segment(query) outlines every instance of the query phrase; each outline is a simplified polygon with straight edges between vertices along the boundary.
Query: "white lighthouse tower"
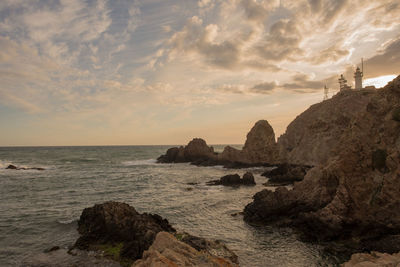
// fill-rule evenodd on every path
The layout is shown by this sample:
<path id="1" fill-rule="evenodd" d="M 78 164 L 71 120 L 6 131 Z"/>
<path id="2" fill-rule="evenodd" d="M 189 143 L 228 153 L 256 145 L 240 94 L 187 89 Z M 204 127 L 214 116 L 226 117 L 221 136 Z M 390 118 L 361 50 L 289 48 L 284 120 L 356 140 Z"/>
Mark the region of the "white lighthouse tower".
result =
<path id="1" fill-rule="evenodd" d="M 362 60 L 362 69 L 361 71 L 359 67 L 357 67 L 355 74 L 354 72 L 355 84 L 355 89 L 357 90 L 361 90 L 363 88 L 362 85 L 363 69 L 363 58 Z"/>

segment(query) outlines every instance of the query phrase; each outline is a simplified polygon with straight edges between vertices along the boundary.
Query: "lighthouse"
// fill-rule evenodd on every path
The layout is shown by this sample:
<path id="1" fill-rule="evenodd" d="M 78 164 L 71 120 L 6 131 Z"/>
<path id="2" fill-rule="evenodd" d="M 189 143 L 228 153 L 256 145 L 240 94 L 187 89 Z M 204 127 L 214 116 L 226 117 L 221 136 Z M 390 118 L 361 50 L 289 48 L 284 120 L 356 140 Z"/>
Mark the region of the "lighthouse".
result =
<path id="1" fill-rule="evenodd" d="M 355 73 L 354 72 L 355 84 L 355 89 L 358 90 L 362 89 L 362 81 L 363 73 L 358 66 Z"/>
<path id="2" fill-rule="evenodd" d="M 357 90 L 361 90 L 363 88 L 362 85 L 363 70 L 361 70 L 360 69 L 358 66 L 356 69 L 356 72 L 354 73 L 355 83 L 355 89 Z M 362 61 L 362 69 L 363 69 L 363 59 Z"/>

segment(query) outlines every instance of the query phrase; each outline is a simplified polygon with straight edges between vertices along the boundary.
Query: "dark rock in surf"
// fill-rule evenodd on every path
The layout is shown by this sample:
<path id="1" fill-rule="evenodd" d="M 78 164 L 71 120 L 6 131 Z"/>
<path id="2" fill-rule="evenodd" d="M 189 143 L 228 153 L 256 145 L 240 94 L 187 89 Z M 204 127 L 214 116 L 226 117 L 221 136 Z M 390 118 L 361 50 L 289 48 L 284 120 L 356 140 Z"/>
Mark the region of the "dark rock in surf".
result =
<path id="1" fill-rule="evenodd" d="M 155 214 L 139 213 L 132 207 L 127 204 L 118 202 L 108 202 L 101 204 L 97 204 L 92 207 L 84 209 L 78 222 L 78 231 L 81 235 L 75 243 L 76 248 L 88 250 L 97 250 L 105 245 L 123 244 L 119 254 L 120 258 L 135 260 L 142 257 L 142 253 L 150 247 L 154 240 L 158 232 L 164 231 L 169 232 L 175 232 L 175 229 L 169 224 L 167 220 Z"/>
<path id="2" fill-rule="evenodd" d="M 23 167 L 18 167 L 14 165 L 10 164 L 11 165 L 8 165 L 6 169 L 17 170 L 37 170 L 41 171 L 45 170 L 44 168 L 36 167 L 27 168 Z"/>
<path id="3" fill-rule="evenodd" d="M 246 172 L 243 176 L 243 180 L 238 174 L 234 174 L 226 175 L 217 180 L 210 181 L 205 184 L 209 185 L 218 185 L 231 186 L 250 185 L 255 185 L 254 177 L 251 172 Z"/>
<path id="4" fill-rule="evenodd" d="M 247 185 L 254 185 L 256 184 L 255 181 L 253 174 L 250 172 L 246 172 L 243 176 L 242 180 L 242 184 Z"/>
<path id="5" fill-rule="evenodd" d="M 295 182 L 302 181 L 307 172 L 312 166 L 291 164 L 283 163 L 285 164 L 279 164 L 276 168 L 267 171 L 261 174 L 269 179 L 265 185 L 274 186 L 279 186 L 292 184 Z"/>
<path id="6" fill-rule="evenodd" d="M 8 165 L 6 169 L 11 169 L 16 170 L 19 168 L 14 165 L 10 165 L 12 164 Z"/>

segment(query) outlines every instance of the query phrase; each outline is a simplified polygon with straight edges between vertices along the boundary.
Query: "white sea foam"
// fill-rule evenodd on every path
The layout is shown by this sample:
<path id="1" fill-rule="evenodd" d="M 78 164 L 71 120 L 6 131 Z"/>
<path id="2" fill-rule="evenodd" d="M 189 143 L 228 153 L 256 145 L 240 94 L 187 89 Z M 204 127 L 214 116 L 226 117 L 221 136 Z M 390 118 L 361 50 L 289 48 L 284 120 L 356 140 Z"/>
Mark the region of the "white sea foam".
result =
<path id="1" fill-rule="evenodd" d="M 122 165 L 129 166 L 138 166 L 149 165 L 153 165 L 157 164 L 157 160 L 155 159 L 147 159 L 143 160 L 138 160 L 126 161 L 122 162 Z"/>

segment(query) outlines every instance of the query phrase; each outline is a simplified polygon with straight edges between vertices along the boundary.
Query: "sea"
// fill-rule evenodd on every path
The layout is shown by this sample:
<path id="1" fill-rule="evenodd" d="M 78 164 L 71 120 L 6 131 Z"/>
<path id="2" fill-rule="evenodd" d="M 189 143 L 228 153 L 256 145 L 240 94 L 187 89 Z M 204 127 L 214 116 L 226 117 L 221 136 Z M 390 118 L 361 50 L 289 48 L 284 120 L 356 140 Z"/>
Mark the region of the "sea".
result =
<path id="1" fill-rule="evenodd" d="M 177 229 L 199 236 L 223 241 L 238 255 L 241 266 L 296 266 L 334 266 L 338 264 L 338 259 L 326 253 L 321 245 L 301 242 L 290 228 L 276 228 L 272 226 L 256 226 L 247 224 L 239 213 L 252 201 L 252 196 L 263 189 L 275 190 L 275 187 L 267 187 L 263 185 L 268 179 L 260 175 L 264 168 L 236 169 L 226 169 L 221 166 L 207 167 L 198 167 L 187 163 L 171 164 L 158 164 L 155 159 L 172 146 L 90 146 L 86 147 L 0 147 L 0 266 L 19 266 L 30 257 L 54 246 L 69 248 L 78 237 L 77 222 L 83 209 L 107 201 L 118 201 L 127 203 L 140 212 L 156 213 L 167 219 Z M 207 186 L 206 181 L 218 179 L 224 175 L 237 173 L 241 175 L 247 171 L 253 172 L 257 185 L 237 187 Z M 46 170 L 12 170 L 4 169 L 10 164 L 25 168 L 40 167 Z M 224 146 L 215 144 L 214 149 L 220 152 Z"/>

